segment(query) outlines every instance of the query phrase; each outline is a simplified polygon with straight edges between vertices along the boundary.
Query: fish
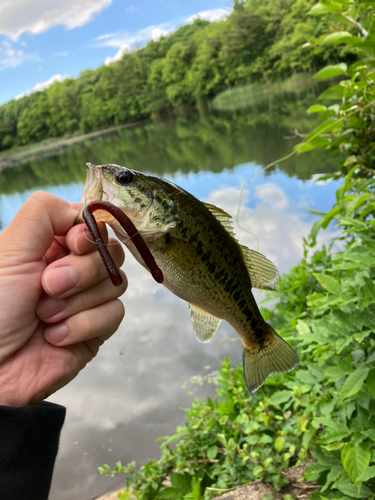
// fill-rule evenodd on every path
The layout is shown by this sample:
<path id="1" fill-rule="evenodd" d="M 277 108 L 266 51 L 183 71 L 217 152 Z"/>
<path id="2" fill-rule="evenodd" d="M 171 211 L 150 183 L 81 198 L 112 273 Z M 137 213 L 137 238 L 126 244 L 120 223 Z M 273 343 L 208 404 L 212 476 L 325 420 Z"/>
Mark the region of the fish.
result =
<path id="1" fill-rule="evenodd" d="M 272 373 L 285 373 L 296 367 L 299 362 L 298 354 L 290 347 L 263 318 L 252 293 L 252 289 L 275 290 L 275 283 L 280 279 L 275 265 L 263 255 L 240 244 L 234 233 L 231 216 L 223 210 L 211 204 L 202 202 L 186 191 L 168 180 L 114 164 L 96 165 L 87 162 L 86 182 L 82 195 L 82 202 L 86 205 L 94 201 L 107 201 L 121 209 L 130 219 L 145 242 L 163 275 L 163 285 L 174 294 L 189 303 L 192 323 L 196 338 L 200 343 L 207 343 L 212 339 L 222 320 L 228 321 L 241 339 L 244 379 L 247 388 L 252 395 L 262 385 Z M 148 269 L 132 240 L 113 216 L 104 210 L 98 210 L 95 214 L 96 221 L 106 222 L 142 266 Z M 82 216 L 78 216 L 78 221 L 83 222 Z"/>

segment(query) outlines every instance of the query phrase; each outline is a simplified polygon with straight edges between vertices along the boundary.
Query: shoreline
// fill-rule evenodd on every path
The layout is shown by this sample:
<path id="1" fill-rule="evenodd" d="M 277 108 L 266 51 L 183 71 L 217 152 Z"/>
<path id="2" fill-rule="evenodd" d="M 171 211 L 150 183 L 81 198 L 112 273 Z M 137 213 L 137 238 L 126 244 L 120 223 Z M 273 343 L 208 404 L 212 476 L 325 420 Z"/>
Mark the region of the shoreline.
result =
<path id="1" fill-rule="evenodd" d="M 15 149 L 0 151 L 0 171 L 7 169 L 33 159 L 40 157 L 47 157 L 55 154 L 59 148 L 64 149 L 102 135 L 116 131 L 125 128 L 130 128 L 146 122 L 149 120 L 140 120 L 133 122 L 119 125 L 87 133 L 67 137 L 47 139 L 38 143 L 34 143 L 18 147 Z"/>
<path id="2" fill-rule="evenodd" d="M 68 137 L 52 138 L 46 139 L 40 142 L 19 146 L 13 149 L 0 151 L 0 171 L 7 169 L 34 159 L 42 158 L 54 155 L 60 148 L 63 149 L 73 146 L 102 135 L 126 128 L 131 128 L 152 120 L 152 118 L 145 118 L 147 119 L 138 120 L 86 133 L 82 133 Z M 230 94 L 229 100 L 233 99 L 233 93 L 239 96 L 244 92 L 255 92 L 254 94 L 260 96 L 265 96 L 281 89 L 287 91 L 297 87 L 313 83 L 313 79 L 301 74 L 301 80 L 290 81 L 290 77 L 283 82 L 277 82 L 256 91 L 251 85 L 243 87 L 236 87 L 228 89 L 220 93 L 209 101 L 215 111 L 225 111 L 225 104 L 223 109 L 214 104 L 221 100 L 225 103 L 228 98 L 225 94 Z M 182 110 L 186 113 L 186 109 L 177 108 L 173 110 L 172 115 L 180 115 Z"/>

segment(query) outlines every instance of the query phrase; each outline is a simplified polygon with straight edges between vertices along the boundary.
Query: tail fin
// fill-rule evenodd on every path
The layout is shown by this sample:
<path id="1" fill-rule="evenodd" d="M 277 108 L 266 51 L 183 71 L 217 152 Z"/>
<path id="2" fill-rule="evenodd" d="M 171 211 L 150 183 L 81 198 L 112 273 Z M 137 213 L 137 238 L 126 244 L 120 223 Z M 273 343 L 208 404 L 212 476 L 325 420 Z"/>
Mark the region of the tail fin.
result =
<path id="1" fill-rule="evenodd" d="M 250 350 L 243 346 L 243 361 L 244 377 L 246 385 L 251 394 L 264 384 L 268 377 L 273 373 L 283 373 L 291 371 L 300 361 L 296 353 L 274 330 L 270 325 L 265 324 L 267 338 L 270 340 L 269 344 L 257 352 Z"/>

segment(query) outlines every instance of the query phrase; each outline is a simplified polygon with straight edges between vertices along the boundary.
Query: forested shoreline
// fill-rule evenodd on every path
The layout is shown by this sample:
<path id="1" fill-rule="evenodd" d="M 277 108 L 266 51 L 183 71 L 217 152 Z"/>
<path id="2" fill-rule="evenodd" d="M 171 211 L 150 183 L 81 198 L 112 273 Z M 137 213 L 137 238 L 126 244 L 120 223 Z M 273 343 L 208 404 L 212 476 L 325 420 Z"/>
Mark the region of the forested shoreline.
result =
<path id="1" fill-rule="evenodd" d="M 181 27 L 173 33 L 156 41 L 150 40 L 146 46 L 123 56 L 121 60 L 94 70 L 86 70 L 77 78 L 55 83 L 47 89 L 7 103 L 0 107 L 0 151 L 50 138 L 54 138 L 84 133 L 154 116 L 163 116 L 177 109 L 189 109 L 208 101 L 226 89 L 256 83 L 269 84 L 299 73 L 314 72 L 326 64 L 353 57 L 346 47 L 328 45 L 315 51 L 303 45 L 329 33 L 327 26 L 318 18 L 307 15 L 316 0 L 278 0 L 266 4 L 258 0 L 235 0 L 233 12 L 225 20 L 211 23 L 200 19 Z"/>

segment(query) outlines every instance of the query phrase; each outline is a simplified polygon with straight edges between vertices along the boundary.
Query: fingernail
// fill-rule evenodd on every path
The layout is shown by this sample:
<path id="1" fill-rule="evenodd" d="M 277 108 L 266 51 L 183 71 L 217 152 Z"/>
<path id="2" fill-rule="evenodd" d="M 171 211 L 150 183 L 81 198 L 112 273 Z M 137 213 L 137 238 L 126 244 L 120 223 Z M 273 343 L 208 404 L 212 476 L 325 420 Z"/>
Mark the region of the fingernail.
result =
<path id="1" fill-rule="evenodd" d="M 68 330 L 67 326 L 63 323 L 46 329 L 45 334 L 45 336 L 46 340 L 55 345 L 60 343 L 64 340 L 65 340 L 68 335 Z"/>
<path id="2" fill-rule="evenodd" d="M 55 268 L 49 270 L 46 275 L 45 282 L 46 287 L 49 293 L 53 295 L 60 295 L 77 285 L 77 280 L 76 275 L 73 269 L 69 266 L 63 266 Z"/>
<path id="3" fill-rule="evenodd" d="M 37 308 L 37 312 L 38 316 L 42 319 L 47 319 L 51 318 L 59 313 L 65 309 L 65 301 L 61 299 L 57 299 L 47 296 L 41 299 L 39 303 Z"/>

